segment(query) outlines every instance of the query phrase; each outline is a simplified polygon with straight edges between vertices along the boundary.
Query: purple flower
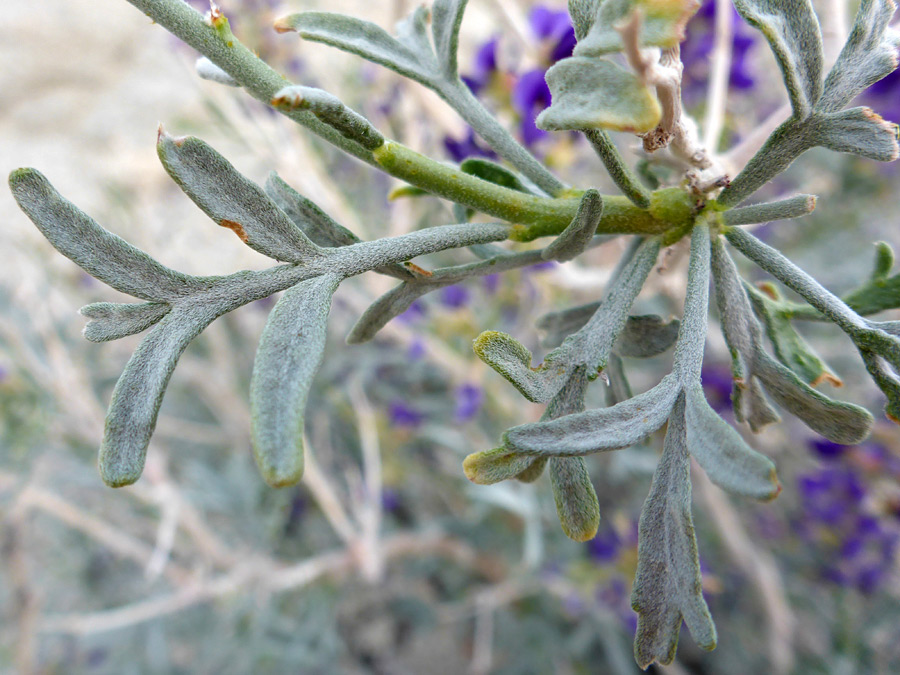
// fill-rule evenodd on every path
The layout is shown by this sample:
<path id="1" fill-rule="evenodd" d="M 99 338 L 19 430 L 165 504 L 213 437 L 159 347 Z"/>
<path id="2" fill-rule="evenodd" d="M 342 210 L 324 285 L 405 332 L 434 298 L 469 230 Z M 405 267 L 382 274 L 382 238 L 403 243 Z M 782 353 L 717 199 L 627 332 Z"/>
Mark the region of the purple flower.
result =
<path id="1" fill-rule="evenodd" d="M 467 85 L 473 93 L 477 95 L 490 81 L 493 76 L 497 71 L 497 55 L 498 39 L 495 37 L 482 45 L 476 53 L 471 73 L 462 76 L 461 78 Z"/>
<path id="2" fill-rule="evenodd" d="M 529 16 L 529 23 L 534 34 L 542 41 L 550 44 L 549 60 L 551 65 L 557 61 L 572 55 L 576 42 L 574 30 L 567 12 L 563 10 L 553 10 L 541 4 L 533 8 Z"/>
<path id="3" fill-rule="evenodd" d="M 457 388 L 456 393 L 456 400 L 455 419 L 460 422 L 467 421 L 476 416 L 484 402 L 484 390 L 476 384 L 466 383 Z"/>
<path id="4" fill-rule="evenodd" d="M 613 563 L 618 557 L 623 544 L 617 532 L 613 528 L 609 527 L 599 533 L 592 539 L 586 543 L 588 554 L 594 561 L 603 564 Z"/>
<path id="5" fill-rule="evenodd" d="M 391 426 L 402 428 L 415 428 L 422 424 L 425 418 L 424 414 L 416 410 L 401 400 L 395 400 L 390 404 L 388 413 Z"/>
<path id="6" fill-rule="evenodd" d="M 393 512 L 399 509 L 402 505 L 402 499 L 400 493 L 396 490 L 390 487 L 386 487 L 382 489 L 381 500 L 382 509 L 387 512 Z"/>
<path id="7" fill-rule="evenodd" d="M 730 368 L 722 365 L 704 366 L 701 375 L 702 385 L 710 406 L 719 413 L 725 412 L 731 408 L 731 397 L 734 384 L 734 379 Z"/>
<path id="8" fill-rule="evenodd" d="M 418 360 L 424 357 L 426 353 L 426 349 L 424 341 L 418 338 L 417 337 L 409 346 L 407 353 L 408 358 L 411 360 Z"/>
<path id="9" fill-rule="evenodd" d="M 484 276 L 482 282 L 487 293 L 492 294 L 496 293 L 499 287 L 500 281 L 500 274 L 492 274 Z"/>
<path id="10" fill-rule="evenodd" d="M 402 313 L 397 317 L 401 322 L 409 324 L 414 322 L 419 319 L 424 318 L 427 312 L 424 304 L 421 301 L 417 300 L 412 302 L 410 306 Z"/>
<path id="11" fill-rule="evenodd" d="M 828 461 L 839 459 L 844 455 L 848 448 L 848 446 L 837 444 L 824 438 L 817 438 L 809 441 L 808 445 L 820 459 Z"/>
<path id="12" fill-rule="evenodd" d="M 465 306 L 470 301 L 470 294 L 467 288 L 458 284 L 454 284 L 443 288 L 440 297 L 440 301 L 444 306 L 455 309 Z"/>
<path id="13" fill-rule="evenodd" d="M 493 151 L 479 143 L 473 130 L 469 129 L 467 134 L 461 141 L 448 136 L 443 139 L 444 146 L 451 158 L 458 163 L 469 157 L 476 156 L 485 157 L 491 159 L 495 159 L 496 155 Z"/>
<path id="14" fill-rule="evenodd" d="M 877 112 L 887 119 L 895 122 L 900 121 L 900 69 L 894 71 L 889 75 L 873 85 L 866 91 L 863 98 L 865 102 L 875 108 Z"/>
<path id="15" fill-rule="evenodd" d="M 540 112 L 551 104 L 551 96 L 549 88 L 545 80 L 545 71 L 541 69 L 535 69 L 526 72 L 520 76 L 512 93 L 513 106 L 521 116 L 521 133 L 524 143 L 529 146 L 535 143 L 548 134 L 544 131 L 539 129 L 535 126 L 535 119 Z"/>

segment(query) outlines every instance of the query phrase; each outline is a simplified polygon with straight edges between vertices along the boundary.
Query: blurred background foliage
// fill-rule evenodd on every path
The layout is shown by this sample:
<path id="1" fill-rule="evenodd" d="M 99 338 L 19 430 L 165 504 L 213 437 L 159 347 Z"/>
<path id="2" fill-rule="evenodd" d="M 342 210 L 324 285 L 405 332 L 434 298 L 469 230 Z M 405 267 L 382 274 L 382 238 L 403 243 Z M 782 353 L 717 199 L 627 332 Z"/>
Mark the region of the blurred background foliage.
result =
<path id="1" fill-rule="evenodd" d="M 343 285 L 335 298 L 327 353 L 307 412 L 308 470 L 301 486 L 275 491 L 261 482 L 249 451 L 247 390 L 255 348 L 271 299 L 221 318 L 189 348 L 169 388 L 144 476 L 135 487 L 108 490 L 96 476 L 95 457 L 111 387 L 139 336 L 99 346 L 82 340 L 78 306 L 117 297 L 53 251 L 3 192 L 0 284 L 0 670 L 27 673 L 635 673 L 630 645 L 636 621 L 628 600 L 636 562 L 637 520 L 662 440 L 588 459 L 604 518 L 596 539 L 581 545 L 566 539 L 559 527 L 548 482 L 477 487 L 464 480 L 462 457 L 495 444 L 501 430 L 541 415 L 471 354 L 471 341 L 485 328 L 513 333 L 537 354 L 545 353 L 534 321 L 545 312 L 597 299 L 625 243 L 615 240 L 566 265 L 547 264 L 442 290 L 421 300 L 366 345 L 347 347 L 342 339 L 362 310 L 393 282 L 371 274 Z M 393 182 L 325 146 L 238 92 L 195 78 L 192 53 L 120 0 L 86 3 L 34 0 L 5 7 L 0 39 L 1 62 L 21 65 L 0 70 L 0 138 L 4 169 L 36 165 L 71 199 L 108 227 L 175 268 L 199 275 L 262 267 L 265 261 L 196 211 L 157 164 L 153 143 L 159 119 L 174 133 L 199 135 L 260 183 L 272 169 L 365 239 L 453 221 L 448 205 L 428 198 L 387 201 Z M 731 500 L 694 470 L 694 500 L 706 595 L 721 635 L 718 650 L 705 654 L 685 639 L 670 673 L 894 673 L 900 652 L 897 544 L 900 533 L 900 434 L 884 421 L 865 445 L 842 448 L 817 437 L 789 417 L 751 440 L 777 462 L 785 489 L 779 500 L 764 506 Z M 327 88 L 361 111 L 388 135 L 447 162 L 490 153 L 434 95 L 380 68 L 270 30 L 274 17 L 301 9 L 344 11 L 390 26 L 413 2 L 222 0 L 236 34 L 295 82 Z M 473 0 L 463 25 L 461 67 L 470 86 L 531 149 L 574 185 L 614 190 L 583 139 L 538 131 L 532 120 L 550 101 L 542 73 L 575 45 L 562 1 Z M 772 198 L 800 191 L 820 194 L 819 210 L 800 222 L 757 229 L 834 291 L 848 291 L 869 275 L 876 240 L 899 245 L 898 168 L 813 150 L 766 191 Z M 720 151 L 739 143 L 784 102 L 767 48 L 734 14 L 730 99 Z M 809 324 L 803 332 L 845 383 L 840 396 L 879 411 L 883 402 L 836 328 Z M 708 0 L 691 24 L 684 49 L 686 105 L 702 120 L 717 4 Z M 684 278 L 684 249 L 668 250 L 636 310 L 677 316 Z M 731 387 L 727 353 L 717 332 L 710 332 L 704 381 L 709 398 L 725 411 Z M 887 119 L 900 120 L 900 78 L 895 73 L 865 97 Z M 637 392 L 652 387 L 670 356 L 627 365 Z M 462 261 L 458 253 L 434 256 L 420 265 Z M 634 163 L 633 139 L 620 136 L 620 147 Z M 602 406 L 599 382 L 590 395 Z"/>

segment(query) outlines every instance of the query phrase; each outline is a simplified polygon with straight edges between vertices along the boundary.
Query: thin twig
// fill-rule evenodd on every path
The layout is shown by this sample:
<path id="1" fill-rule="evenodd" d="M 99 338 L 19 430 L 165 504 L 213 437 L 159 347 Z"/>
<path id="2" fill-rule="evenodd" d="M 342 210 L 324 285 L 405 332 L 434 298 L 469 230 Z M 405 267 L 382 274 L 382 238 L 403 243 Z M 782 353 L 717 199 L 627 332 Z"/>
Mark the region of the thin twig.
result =
<path id="1" fill-rule="evenodd" d="M 733 41 L 733 27 L 732 0 L 716 0 L 715 19 L 715 40 L 710 58 L 711 70 L 707 92 L 706 111 L 704 126 L 703 144 L 711 152 L 715 154 L 718 149 L 726 112 L 727 96 L 731 72 Z"/>
<path id="2" fill-rule="evenodd" d="M 786 595 L 782 577 L 772 556 L 753 543 L 740 520 L 733 506 L 712 483 L 703 471 L 693 470 L 692 475 L 697 493 L 706 504 L 706 511 L 712 519 L 734 563 L 757 588 L 762 607 L 767 616 L 767 642 L 772 673 L 785 674 L 793 671 L 794 662 L 793 641 L 796 620 L 785 599 Z"/>
<path id="3" fill-rule="evenodd" d="M 307 487 L 316 503 L 339 538 L 347 545 L 353 545 L 359 535 L 329 479 L 319 466 L 309 440 L 304 437 L 305 459 L 303 484 Z"/>
<path id="4" fill-rule="evenodd" d="M 358 515 L 362 531 L 362 554 L 361 567 L 364 577 L 371 582 L 379 580 L 383 573 L 383 566 L 379 540 L 382 517 L 382 468 L 376 421 L 376 414 L 365 393 L 359 380 L 355 379 L 351 384 L 348 392 L 357 421 L 363 464 L 363 501 Z"/>

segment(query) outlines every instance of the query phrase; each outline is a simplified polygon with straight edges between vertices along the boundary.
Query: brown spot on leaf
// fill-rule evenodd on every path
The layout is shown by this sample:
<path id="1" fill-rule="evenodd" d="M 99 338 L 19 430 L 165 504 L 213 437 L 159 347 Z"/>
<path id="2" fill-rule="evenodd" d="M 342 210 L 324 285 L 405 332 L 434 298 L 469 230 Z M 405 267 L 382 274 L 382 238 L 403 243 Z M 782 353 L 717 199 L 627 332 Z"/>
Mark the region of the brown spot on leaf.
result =
<path id="1" fill-rule="evenodd" d="M 219 223 L 220 226 L 230 229 L 235 232 L 240 239 L 245 243 L 248 243 L 249 238 L 241 224 L 232 220 L 222 219 Z"/>
<path id="2" fill-rule="evenodd" d="M 416 274 L 423 276 L 429 277 L 433 276 L 433 272 L 426 270 L 415 264 L 411 262 L 406 262 L 405 265 L 406 267 Z"/>

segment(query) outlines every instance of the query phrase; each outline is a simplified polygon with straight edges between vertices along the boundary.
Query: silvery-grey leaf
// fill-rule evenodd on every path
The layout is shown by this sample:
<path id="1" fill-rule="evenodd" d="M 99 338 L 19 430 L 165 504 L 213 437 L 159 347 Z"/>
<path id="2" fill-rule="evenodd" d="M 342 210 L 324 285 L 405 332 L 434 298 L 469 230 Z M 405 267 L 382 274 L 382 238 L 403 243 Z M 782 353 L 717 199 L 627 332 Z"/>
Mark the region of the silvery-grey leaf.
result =
<path id="1" fill-rule="evenodd" d="M 601 306 L 600 300 L 593 302 L 545 314 L 536 321 L 536 327 L 546 333 L 541 342 L 543 346 L 553 348 L 561 344 L 566 337 L 584 327 Z"/>
<path id="2" fill-rule="evenodd" d="M 370 340 L 391 320 L 406 311 L 415 300 L 431 291 L 434 287 L 428 284 L 419 284 L 404 282 L 381 296 L 373 304 L 369 306 L 351 330 L 346 339 L 348 344 L 360 344 Z"/>
<path id="3" fill-rule="evenodd" d="M 721 418 L 707 403 L 700 383 L 685 387 L 685 416 L 688 450 L 708 475 L 712 482 L 730 493 L 765 501 L 774 499 L 781 490 L 773 462 L 748 446 L 737 431 Z"/>
<path id="4" fill-rule="evenodd" d="M 663 454 L 657 467 L 648 496 L 644 504 L 639 521 L 638 565 L 631 597 L 631 605 L 638 614 L 638 623 L 634 646 L 635 660 L 644 670 L 652 663 L 668 664 L 673 662 L 683 619 L 694 639 L 703 650 L 715 649 L 717 639 L 716 630 L 703 596 L 698 552 L 691 512 L 691 481 L 683 396 L 679 396 L 668 425 Z"/>
<path id="5" fill-rule="evenodd" d="M 778 423 L 781 419 L 777 412 L 770 404 L 758 377 L 752 376 L 744 386 L 746 390 L 746 414 L 739 417 L 737 413 L 742 404 L 740 400 L 735 402 L 735 417 L 740 421 L 746 421 L 753 432 L 757 433 L 770 424 Z M 738 386 L 736 390 L 740 391 L 742 387 Z"/>
<path id="6" fill-rule="evenodd" d="M 670 374 L 652 389 L 611 407 L 590 410 L 551 421 L 526 424 L 511 428 L 503 436 L 504 445 L 507 449 L 527 454 L 558 456 L 576 456 L 628 447 L 637 443 L 651 434 L 664 424 L 681 389 L 678 379 Z"/>
<path id="7" fill-rule="evenodd" d="M 188 295 L 207 286 L 203 281 L 167 268 L 119 237 L 105 230 L 86 214 L 60 195 L 43 175 L 32 169 L 19 169 L 10 173 L 9 182 L 12 193 L 20 207 L 55 248 L 91 275 L 119 291 L 149 301 L 163 302 Z"/>
<path id="8" fill-rule="evenodd" d="M 505 448 L 501 447 L 468 455 L 463 462 L 463 469 L 466 476 L 471 482 L 482 485 L 491 485 L 503 481 L 515 478 L 531 468 L 535 461 L 534 457 L 511 452 Z"/>
<path id="9" fill-rule="evenodd" d="M 556 507 L 562 528 L 567 537 L 579 542 L 588 541 L 596 535 L 600 521 L 600 515 L 598 499 L 587 470 L 584 457 L 552 457 L 549 462 L 549 474 Z"/>
<path id="10" fill-rule="evenodd" d="M 799 375 L 806 382 L 815 387 L 823 381 L 828 381 L 839 386 L 841 382 L 803 337 L 796 331 L 789 317 L 780 312 L 774 302 L 764 293 L 745 283 L 745 289 L 758 316 L 762 318 L 766 329 L 766 333 L 779 361 Z"/>
<path id="11" fill-rule="evenodd" d="M 898 126 L 885 120 L 868 108 L 858 107 L 838 112 L 828 114 L 818 130 L 817 139 L 819 144 L 833 151 L 854 154 L 871 159 L 884 162 L 895 161 L 900 155 L 900 144 L 898 144 Z"/>
<path id="12" fill-rule="evenodd" d="M 773 202 L 750 205 L 726 211 L 722 216 L 725 225 L 734 226 L 769 222 L 779 220 L 797 218 L 815 211 L 817 196 L 804 194 Z"/>
<path id="13" fill-rule="evenodd" d="M 102 302 L 90 304 L 81 308 L 78 312 L 90 319 L 83 331 L 84 337 L 90 341 L 100 342 L 118 339 L 144 331 L 162 319 L 172 309 L 170 304 L 157 302 L 134 304 L 126 304 Z"/>
<path id="14" fill-rule="evenodd" d="M 290 262 L 306 262 L 321 256 L 321 252 L 266 195 L 261 188 L 241 175 L 228 161 L 204 142 L 194 137 L 174 138 L 160 129 L 157 147 L 158 154 L 165 169 L 186 194 L 211 218 L 218 224 L 234 231 L 249 247 L 275 259 Z"/>
<path id="15" fill-rule="evenodd" d="M 649 208 L 651 203 L 650 194 L 634 173 L 630 170 L 607 132 L 601 129 L 587 129 L 584 133 L 603 163 L 616 186 L 639 208 Z"/>
<path id="16" fill-rule="evenodd" d="M 306 400 L 314 377 L 322 360 L 326 337 L 327 321 L 333 294 L 342 279 L 339 274 L 326 274 L 301 283 L 286 291 L 272 311 L 262 334 L 254 364 L 250 390 L 252 447 L 260 472 L 268 484 L 274 487 L 283 487 L 296 484 L 302 476 L 304 460 L 302 443 Z"/>
<path id="17" fill-rule="evenodd" d="M 710 257 L 710 237 L 709 228 L 705 225 L 701 224 L 694 227 L 691 239 L 691 250 L 688 268 L 688 275 L 683 314 L 675 350 L 673 371 L 682 383 L 699 382 L 705 348 L 708 319 Z"/>
<path id="18" fill-rule="evenodd" d="M 431 20 L 431 13 L 428 7 L 423 4 L 417 6 L 405 17 L 395 24 L 395 30 L 398 42 L 413 53 L 421 55 L 432 61 L 434 60 L 432 46 L 429 40 L 428 32 L 428 25 Z"/>
<path id="19" fill-rule="evenodd" d="M 407 77 L 427 84 L 434 78 L 437 65 L 430 49 L 426 54 L 411 46 L 410 33 L 406 34 L 403 43 L 375 24 L 339 14 L 320 12 L 303 12 L 284 17 L 276 22 L 275 27 L 278 32 L 297 32 L 304 39 L 323 43 L 357 55 L 391 69 Z"/>
<path id="20" fill-rule="evenodd" d="M 527 468 L 514 476 L 516 480 L 523 483 L 532 483 L 538 480 L 543 473 L 550 459 L 549 457 L 533 456 L 528 456 L 532 460 Z"/>
<path id="21" fill-rule="evenodd" d="M 576 39 L 580 41 L 583 40 L 590 30 L 597 18 L 600 5 L 603 0 L 568 0 L 568 9 L 575 32 Z"/>
<path id="22" fill-rule="evenodd" d="M 723 332 L 730 349 L 738 355 L 743 365 L 743 372 L 739 375 L 750 382 L 749 387 L 755 386 L 754 379 L 758 377 L 769 394 L 777 404 L 806 423 L 810 428 L 837 443 L 855 444 L 867 437 L 873 422 L 872 417 L 865 409 L 848 403 L 834 401 L 810 387 L 789 369 L 773 359 L 763 350 L 761 342 L 761 328 L 752 311 L 750 302 L 731 256 L 725 250 L 719 237 L 712 241 L 712 262 L 716 283 L 716 293 Z M 757 426 L 773 416 L 757 396 L 748 400 L 747 422 L 753 415 Z M 745 416 L 739 398 L 734 401 L 736 416 L 740 418 Z M 750 396 L 756 396 L 751 389 Z"/>
<path id="23" fill-rule="evenodd" d="M 457 60 L 458 38 L 461 23 L 468 0 L 434 0 L 432 7 L 432 33 L 436 51 L 439 62 L 446 78 L 451 79 L 456 79 L 458 74 Z"/>
<path id="24" fill-rule="evenodd" d="M 281 89 L 274 94 L 271 101 L 273 106 L 312 111 L 317 117 L 340 133 L 343 137 L 355 142 L 369 150 L 374 150 L 382 146 L 385 141 L 384 137 L 367 119 L 344 104 L 340 99 L 325 91 L 317 88 L 291 85 Z"/>
<path id="25" fill-rule="evenodd" d="M 546 79 L 552 94 L 552 105 L 541 113 L 536 120 L 537 128 L 552 131 L 599 128 L 638 133 L 647 132 L 655 128 L 661 117 L 661 108 L 654 94 L 635 74 L 608 60 L 599 58 L 569 57 L 558 62 L 547 71 Z"/>
<path id="26" fill-rule="evenodd" d="M 230 75 L 216 65 L 206 57 L 201 57 L 196 60 L 195 67 L 197 73 L 200 78 L 229 86 L 236 87 L 240 86 L 238 82 Z"/>
<path id="27" fill-rule="evenodd" d="M 897 369 L 883 356 L 871 349 L 861 348 L 859 350 L 868 371 L 875 382 L 888 399 L 885 408 L 885 415 L 895 423 L 900 424 L 900 379 L 897 375 Z"/>
<path id="28" fill-rule="evenodd" d="M 815 390 L 804 382 L 792 371 L 759 349 L 754 366 L 756 375 L 762 383 L 766 391 L 778 405 L 803 421 L 809 428 L 836 443 L 851 445 L 862 442 L 869 436 L 874 420 L 871 414 L 863 408 L 846 402 L 835 401 Z"/>
<path id="29" fill-rule="evenodd" d="M 177 305 L 153 327 L 134 352 L 115 386 L 106 418 L 104 437 L 99 452 L 99 466 L 102 479 L 110 487 L 120 487 L 134 483 L 141 475 L 149 442 L 153 432 L 166 387 L 179 358 L 189 343 L 220 314 L 221 310 L 208 302 L 194 301 L 183 301 Z"/>
<path id="30" fill-rule="evenodd" d="M 654 265 L 660 249 L 660 242 L 658 238 L 641 239 L 636 237 L 613 273 L 605 295 L 596 312 L 578 332 L 567 337 L 561 345 L 547 356 L 548 362 L 587 366 L 590 372 L 604 367 L 628 319 L 628 313 Z"/>
<path id="31" fill-rule="evenodd" d="M 860 93 L 892 72 L 898 65 L 898 50 L 900 46 L 900 33 L 888 27 L 897 5 L 891 0 L 862 0 L 850 35 L 834 66 L 826 79 L 823 94 L 818 106 L 824 113 L 841 109 Z"/>
<path id="32" fill-rule="evenodd" d="M 592 239 L 601 220 L 603 209 L 603 202 L 600 193 L 594 189 L 588 189 L 582 197 L 576 216 L 561 234 L 544 249 L 542 256 L 545 260 L 556 260 L 563 262 L 571 260 L 584 252 Z"/>
<path id="33" fill-rule="evenodd" d="M 614 347 L 614 351 L 621 356 L 637 358 L 647 358 L 656 356 L 666 351 L 674 345 L 677 339 L 681 323 L 676 319 L 666 320 L 656 315 L 629 316 L 622 332 L 619 336 Z"/>
<path id="34" fill-rule="evenodd" d="M 589 30 L 585 36 L 579 39 L 575 52 L 576 56 L 598 56 L 611 52 L 622 51 L 624 47 L 620 33 L 616 28 L 629 20 L 633 12 L 637 11 L 641 12 L 641 19 L 639 41 L 641 46 L 670 48 L 678 45 L 684 38 L 684 30 L 688 21 L 700 7 L 701 3 L 696 0 L 603 0 Z"/>
<path id="35" fill-rule="evenodd" d="M 474 351 L 480 358 L 517 388 L 524 397 L 533 402 L 544 403 L 550 400 L 560 389 L 568 379 L 571 369 L 568 364 L 552 362 L 549 358 L 540 367 L 532 368 L 532 353 L 513 337 L 497 331 L 485 331 L 474 341 Z"/>
<path id="36" fill-rule="evenodd" d="M 824 57 L 821 30 L 810 0 L 734 0 L 734 5 L 743 18 L 762 32 L 768 41 L 782 71 L 796 119 L 807 118 L 822 94 L 823 61 Z"/>
<path id="37" fill-rule="evenodd" d="M 337 223 L 313 202 L 296 191 L 284 181 L 275 172 L 271 172 L 265 184 L 265 192 L 291 220 L 314 244 L 324 247 L 339 247 L 358 243 L 362 240 L 350 230 Z M 414 274 L 400 263 L 393 263 L 377 269 L 375 271 L 403 280 L 414 278 Z"/>

